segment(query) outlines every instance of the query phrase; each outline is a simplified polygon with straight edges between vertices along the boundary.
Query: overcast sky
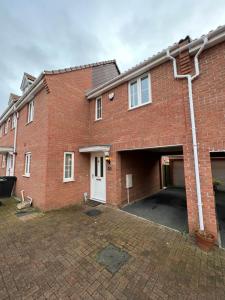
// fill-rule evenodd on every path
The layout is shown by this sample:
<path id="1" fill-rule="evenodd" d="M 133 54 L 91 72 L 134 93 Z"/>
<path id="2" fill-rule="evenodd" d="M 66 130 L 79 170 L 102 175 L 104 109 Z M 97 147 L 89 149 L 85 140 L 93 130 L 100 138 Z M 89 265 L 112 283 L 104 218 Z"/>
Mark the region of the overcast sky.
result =
<path id="1" fill-rule="evenodd" d="M 42 70 L 50 70 L 111 59 L 116 59 L 121 70 L 123 71 L 188 35 L 194 38 L 198 37 L 219 26 L 225 24 L 225 0 L 204 1 L 188 0 L 159 1 L 153 0 L 144 1 L 102 0 L 40 0 L 36 1 L 20 0 L 0 0 L 0 114 L 6 108 L 10 92 L 20 94 L 20 85 L 24 71 L 38 77 Z"/>

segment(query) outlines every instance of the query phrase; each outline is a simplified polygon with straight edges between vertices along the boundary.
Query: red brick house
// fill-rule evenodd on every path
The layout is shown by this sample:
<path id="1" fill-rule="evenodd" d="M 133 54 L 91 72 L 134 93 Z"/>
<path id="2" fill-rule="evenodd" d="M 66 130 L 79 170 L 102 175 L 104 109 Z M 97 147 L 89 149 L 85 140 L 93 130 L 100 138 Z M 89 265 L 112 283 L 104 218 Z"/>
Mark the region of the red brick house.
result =
<path id="1" fill-rule="evenodd" d="M 183 155 L 189 229 L 191 233 L 199 226 L 217 235 L 217 227 L 211 167 L 211 153 L 221 153 L 225 151 L 225 27 L 220 27 L 205 36 L 192 41 L 187 38 L 127 71 L 120 74 L 115 61 L 106 62 L 62 70 L 44 72 L 36 79 L 25 72 L 21 87 L 23 93 L 21 97 L 11 95 L 8 107 L 0 119 L 0 150 L 2 154 L 1 167 L 1 175 L 17 175 L 16 193 L 19 197 L 21 189 L 33 199 L 34 205 L 47 210 L 81 202 L 85 193 L 91 198 L 112 205 L 119 206 L 128 201 L 126 183 L 132 183 L 129 192 L 129 201 L 140 199 L 161 190 L 160 160 L 162 155 Z M 127 175 L 132 174 L 132 178 Z"/>

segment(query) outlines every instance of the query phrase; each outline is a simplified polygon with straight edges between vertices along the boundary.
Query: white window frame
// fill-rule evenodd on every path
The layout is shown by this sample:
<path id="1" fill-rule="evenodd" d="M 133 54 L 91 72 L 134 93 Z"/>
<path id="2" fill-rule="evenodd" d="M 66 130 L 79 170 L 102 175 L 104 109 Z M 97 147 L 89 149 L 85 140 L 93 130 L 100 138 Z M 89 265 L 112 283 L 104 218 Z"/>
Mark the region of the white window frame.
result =
<path id="1" fill-rule="evenodd" d="M 24 175 L 22 176 L 29 177 L 30 177 L 31 173 L 30 171 L 31 167 L 31 159 L 32 157 L 31 152 L 26 152 L 25 155 L 25 160 L 24 171 Z"/>
<path id="2" fill-rule="evenodd" d="M 11 128 L 14 129 L 15 129 L 16 125 L 17 119 L 16 113 L 14 113 L 12 117 L 12 121 Z"/>
<path id="3" fill-rule="evenodd" d="M 69 182 L 74 181 L 74 152 L 64 152 L 64 157 L 63 172 L 63 182 Z M 70 178 L 66 178 L 65 175 L 66 168 L 65 170 L 66 164 L 65 164 L 66 162 L 66 155 L 71 155 L 72 157 L 71 156 L 72 160 L 72 163 L 71 168 L 72 168 L 71 172 L 71 176 Z"/>
<path id="4" fill-rule="evenodd" d="M 96 121 L 101 120 L 102 120 L 102 101 L 102 97 L 98 97 L 97 99 L 96 97 L 95 108 L 95 119 Z M 98 104 L 99 100 L 101 104 L 100 109 L 101 114 L 99 117 L 98 115 L 99 111 L 98 108 Z"/>
<path id="5" fill-rule="evenodd" d="M 146 73 L 130 81 L 128 85 L 128 90 L 129 106 L 129 110 L 131 110 L 139 107 L 144 106 L 150 103 L 152 103 L 151 83 L 151 80 L 150 73 Z M 147 102 L 143 103 L 142 104 L 141 86 L 141 80 L 146 77 L 148 78 L 148 85 L 149 99 Z M 137 82 L 137 90 L 138 104 L 135 106 L 131 106 L 131 85 L 136 82 Z"/>
<path id="6" fill-rule="evenodd" d="M 34 100 L 33 100 L 29 102 L 28 105 L 28 109 L 27 120 L 27 124 L 31 123 L 34 119 Z"/>
<path id="7" fill-rule="evenodd" d="M 10 118 L 5 122 L 4 131 L 5 136 L 7 134 L 9 130 Z"/>

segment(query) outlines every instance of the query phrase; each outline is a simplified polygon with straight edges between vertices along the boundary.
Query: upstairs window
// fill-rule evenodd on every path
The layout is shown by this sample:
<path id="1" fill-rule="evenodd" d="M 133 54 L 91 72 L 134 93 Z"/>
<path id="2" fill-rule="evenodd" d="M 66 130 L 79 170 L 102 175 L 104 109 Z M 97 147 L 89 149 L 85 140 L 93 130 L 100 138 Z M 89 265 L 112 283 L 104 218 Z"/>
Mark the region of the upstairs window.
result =
<path id="1" fill-rule="evenodd" d="M 102 118 L 102 98 L 100 97 L 96 99 L 95 114 L 95 120 L 101 120 Z"/>
<path id="2" fill-rule="evenodd" d="M 129 84 L 129 109 L 130 109 L 144 105 L 151 102 L 151 97 L 150 80 L 150 76 L 149 74 L 145 74 L 136 79 L 131 81 Z"/>
<path id="3" fill-rule="evenodd" d="M 32 100 L 28 105 L 28 116 L 27 123 L 29 123 L 33 121 L 34 117 L 34 101 Z"/>
<path id="4" fill-rule="evenodd" d="M 13 130 L 16 126 L 17 120 L 16 114 L 15 112 L 12 118 L 12 128 Z"/>
<path id="5" fill-rule="evenodd" d="M 74 181 L 74 152 L 65 152 L 64 155 L 64 174 L 63 181 L 65 182 Z"/>
<path id="6" fill-rule="evenodd" d="M 29 177 L 30 177 L 30 173 L 31 159 L 31 154 L 32 153 L 29 152 L 25 153 L 25 167 L 24 176 Z"/>
<path id="7" fill-rule="evenodd" d="M 5 124 L 4 131 L 5 134 L 7 134 L 10 126 L 10 117 Z"/>

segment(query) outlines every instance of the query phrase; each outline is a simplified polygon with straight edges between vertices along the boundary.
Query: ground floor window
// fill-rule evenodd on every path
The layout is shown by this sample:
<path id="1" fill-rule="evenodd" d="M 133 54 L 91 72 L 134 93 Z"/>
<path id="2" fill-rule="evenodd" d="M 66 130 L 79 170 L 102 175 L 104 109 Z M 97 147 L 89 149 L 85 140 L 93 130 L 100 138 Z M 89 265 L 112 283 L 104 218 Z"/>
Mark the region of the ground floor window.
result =
<path id="1" fill-rule="evenodd" d="M 30 177 L 30 173 L 31 159 L 31 153 L 29 152 L 25 154 L 25 172 L 24 174 L 26 177 Z"/>
<path id="2" fill-rule="evenodd" d="M 65 152 L 64 155 L 64 174 L 63 181 L 66 182 L 73 181 L 74 179 L 74 152 Z"/>

